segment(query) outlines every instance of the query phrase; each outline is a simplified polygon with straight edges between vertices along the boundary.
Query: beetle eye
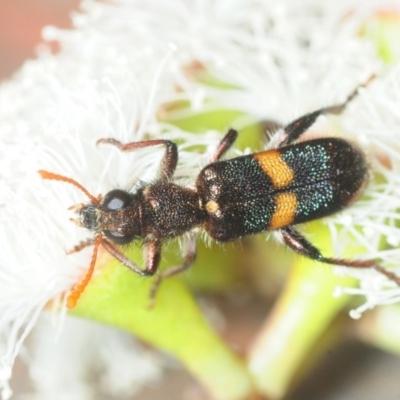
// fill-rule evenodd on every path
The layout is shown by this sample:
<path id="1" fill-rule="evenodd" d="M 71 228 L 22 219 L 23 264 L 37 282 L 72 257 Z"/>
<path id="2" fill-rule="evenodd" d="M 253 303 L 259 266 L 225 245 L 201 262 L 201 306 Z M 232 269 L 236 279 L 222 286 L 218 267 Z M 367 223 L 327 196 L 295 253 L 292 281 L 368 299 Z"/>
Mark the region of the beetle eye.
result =
<path id="1" fill-rule="evenodd" d="M 116 211 L 124 208 L 128 206 L 131 202 L 132 198 L 130 194 L 124 191 L 116 189 L 116 190 L 109 191 L 104 198 L 102 205 L 102 209 L 105 211 Z"/>
<path id="2" fill-rule="evenodd" d="M 129 243 L 134 239 L 135 235 L 133 234 L 122 234 L 118 232 L 109 230 L 104 231 L 104 233 L 107 238 L 114 243 L 117 244 L 121 245 Z"/>

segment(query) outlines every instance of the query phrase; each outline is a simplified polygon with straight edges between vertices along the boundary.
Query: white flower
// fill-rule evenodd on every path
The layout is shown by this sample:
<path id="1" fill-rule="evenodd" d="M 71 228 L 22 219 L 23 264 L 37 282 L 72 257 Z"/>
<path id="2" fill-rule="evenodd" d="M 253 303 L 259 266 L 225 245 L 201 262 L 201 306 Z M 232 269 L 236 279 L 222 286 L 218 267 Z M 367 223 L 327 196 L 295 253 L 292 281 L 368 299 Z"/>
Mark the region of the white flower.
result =
<path id="1" fill-rule="evenodd" d="M 399 214 L 400 198 L 400 147 L 399 143 L 400 131 L 400 113 L 397 106 L 400 101 L 400 66 L 396 66 L 385 76 L 378 79 L 363 91 L 344 115 L 343 121 L 346 132 L 350 132 L 351 136 L 357 138 L 359 144 L 368 151 L 371 168 L 376 178 L 371 180 L 366 193 L 366 198 L 359 201 L 344 214 L 330 221 L 330 226 L 337 244 L 337 249 L 339 253 L 345 246 L 354 246 L 361 245 L 368 250 L 368 254 L 363 254 L 363 258 L 376 259 L 378 263 L 388 269 L 399 268 L 400 244 Z M 359 317 L 362 312 L 377 305 L 390 304 L 400 301 L 400 288 L 377 273 L 366 274 L 361 271 L 351 270 L 353 274 L 360 279 L 361 287 L 356 289 L 346 288 L 340 292 L 366 296 L 366 303 L 351 313 L 355 317 Z"/>
<path id="2" fill-rule="evenodd" d="M 55 399 L 60 400 L 97 398 L 100 392 L 110 398 L 130 397 L 140 390 L 145 383 L 149 384 L 160 378 L 162 370 L 166 363 L 153 351 L 143 349 L 130 334 L 105 326 L 101 326 L 95 323 L 76 318 L 68 318 L 58 334 L 48 313 L 40 317 L 32 337 L 34 345 L 28 356 L 29 374 L 35 385 L 36 393 L 25 393 L 26 399 Z"/>

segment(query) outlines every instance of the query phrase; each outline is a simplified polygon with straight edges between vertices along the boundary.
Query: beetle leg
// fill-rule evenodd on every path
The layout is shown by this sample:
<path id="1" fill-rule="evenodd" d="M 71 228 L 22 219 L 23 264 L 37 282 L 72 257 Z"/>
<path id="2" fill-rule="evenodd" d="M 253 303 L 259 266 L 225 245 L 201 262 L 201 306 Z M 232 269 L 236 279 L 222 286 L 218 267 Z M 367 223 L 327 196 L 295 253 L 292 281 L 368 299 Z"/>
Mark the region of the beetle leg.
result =
<path id="1" fill-rule="evenodd" d="M 144 269 L 139 268 L 132 260 L 127 257 L 108 240 L 103 237 L 102 245 L 109 253 L 124 265 L 136 273 L 142 276 L 151 276 L 155 274 L 157 270 L 159 263 L 160 259 L 161 247 L 157 242 L 152 242 L 148 243 L 146 248 L 147 252 L 147 257 L 146 268 Z"/>
<path id="2" fill-rule="evenodd" d="M 152 285 L 150 292 L 149 304 L 149 308 L 152 308 L 155 304 L 155 298 L 160 285 L 163 279 L 171 277 L 180 274 L 186 270 L 192 265 L 195 260 L 196 256 L 196 250 L 197 244 L 195 235 L 191 234 L 186 240 L 184 246 L 184 260 L 182 265 L 178 266 L 172 267 L 158 274 L 155 278 Z"/>
<path id="3" fill-rule="evenodd" d="M 291 226 L 280 229 L 280 230 L 284 243 L 293 250 L 298 253 L 313 260 L 333 265 L 355 268 L 363 268 L 374 269 L 385 276 L 390 280 L 400 286 L 400 277 L 393 273 L 378 265 L 375 260 L 351 260 L 336 258 L 330 258 L 323 256 L 317 248 L 310 243 L 307 239 Z"/>
<path id="4" fill-rule="evenodd" d="M 238 135 L 237 131 L 233 129 L 230 129 L 225 135 L 218 145 L 217 149 L 210 161 L 211 161 L 211 163 L 218 161 L 227 150 L 232 146 L 236 139 Z"/>
<path id="5" fill-rule="evenodd" d="M 164 155 L 161 162 L 160 175 L 160 179 L 167 181 L 172 178 L 176 168 L 178 160 L 178 150 L 176 145 L 173 141 L 159 139 L 157 140 L 150 140 L 135 142 L 128 143 L 124 144 L 117 140 L 112 138 L 105 138 L 97 140 L 97 144 L 103 143 L 110 144 L 116 146 L 120 150 L 124 152 L 128 152 L 147 147 L 155 146 L 160 145 L 164 145 L 166 148 Z"/>
<path id="6" fill-rule="evenodd" d="M 292 122 L 284 128 L 284 139 L 277 145 L 280 147 L 288 145 L 294 142 L 312 126 L 316 121 L 319 116 L 326 114 L 341 114 L 346 107 L 357 95 L 360 88 L 368 85 L 375 77 L 371 76 L 367 81 L 357 86 L 344 102 L 333 106 L 325 107 L 305 115 L 299 118 Z"/>

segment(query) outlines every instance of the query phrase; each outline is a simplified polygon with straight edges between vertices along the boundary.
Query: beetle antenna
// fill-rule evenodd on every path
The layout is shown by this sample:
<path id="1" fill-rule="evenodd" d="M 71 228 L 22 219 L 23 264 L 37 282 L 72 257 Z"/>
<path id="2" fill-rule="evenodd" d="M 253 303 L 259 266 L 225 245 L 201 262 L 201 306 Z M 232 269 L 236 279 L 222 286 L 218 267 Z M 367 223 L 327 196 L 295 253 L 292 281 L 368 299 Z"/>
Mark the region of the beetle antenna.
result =
<path id="1" fill-rule="evenodd" d="M 90 200 L 95 205 L 99 204 L 99 199 L 94 196 L 87 191 L 83 186 L 76 181 L 71 178 L 66 177 L 62 175 L 57 174 L 43 170 L 39 170 L 38 172 L 41 176 L 44 179 L 61 181 L 69 183 L 81 190 Z"/>
<path id="2" fill-rule="evenodd" d="M 67 308 L 71 309 L 74 308 L 81 295 L 85 289 L 89 282 L 93 274 L 96 262 L 98 249 L 102 241 L 102 236 L 98 235 L 95 242 L 91 261 L 90 266 L 86 274 L 82 280 L 73 288 L 67 297 L 66 304 Z"/>

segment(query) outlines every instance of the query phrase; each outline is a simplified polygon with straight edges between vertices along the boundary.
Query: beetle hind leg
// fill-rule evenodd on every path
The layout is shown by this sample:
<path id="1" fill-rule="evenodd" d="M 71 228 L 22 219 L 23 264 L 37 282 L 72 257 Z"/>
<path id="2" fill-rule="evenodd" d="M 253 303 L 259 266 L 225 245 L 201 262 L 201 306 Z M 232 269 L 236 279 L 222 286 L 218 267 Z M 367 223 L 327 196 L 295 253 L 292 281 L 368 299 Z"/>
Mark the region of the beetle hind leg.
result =
<path id="1" fill-rule="evenodd" d="M 322 255 L 318 249 L 314 246 L 303 236 L 296 230 L 290 226 L 279 230 L 285 244 L 296 252 L 310 259 L 328 264 L 353 268 L 366 269 L 373 269 L 385 276 L 390 280 L 394 282 L 400 287 L 400 277 L 382 267 L 374 260 L 352 260 L 326 257 Z"/>
<path id="2" fill-rule="evenodd" d="M 359 89 L 362 87 L 365 87 L 376 77 L 373 75 L 368 78 L 367 81 L 358 85 L 347 97 L 344 102 L 330 106 L 322 108 L 313 112 L 307 114 L 299 118 L 287 125 L 284 129 L 284 137 L 282 141 L 278 144 L 277 148 L 288 145 L 294 142 L 302 136 L 316 121 L 321 115 L 328 114 L 341 114 L 347 106 L 358 94 Z"/>

